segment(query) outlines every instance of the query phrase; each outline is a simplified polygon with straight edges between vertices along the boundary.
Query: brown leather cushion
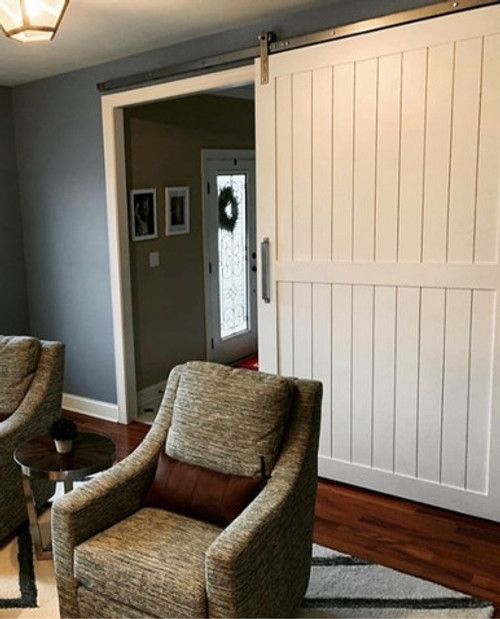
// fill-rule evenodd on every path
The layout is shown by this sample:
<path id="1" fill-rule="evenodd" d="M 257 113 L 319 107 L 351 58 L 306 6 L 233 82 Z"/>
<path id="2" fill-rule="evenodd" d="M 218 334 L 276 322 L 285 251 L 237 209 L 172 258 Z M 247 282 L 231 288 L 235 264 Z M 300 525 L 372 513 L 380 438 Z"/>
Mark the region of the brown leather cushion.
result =
<path id="1" fill-rule="evenodd" d="M 155 476 L 144 502 L 145 506 L 161 508 L 189 516 L 224 527 L 231 523 L 257 495 L 265 485 L 266 480 L 261 477 L 249 477 L 218 472 L 195 465 L 175 460 L 161 452 L 159 459 Z"/>

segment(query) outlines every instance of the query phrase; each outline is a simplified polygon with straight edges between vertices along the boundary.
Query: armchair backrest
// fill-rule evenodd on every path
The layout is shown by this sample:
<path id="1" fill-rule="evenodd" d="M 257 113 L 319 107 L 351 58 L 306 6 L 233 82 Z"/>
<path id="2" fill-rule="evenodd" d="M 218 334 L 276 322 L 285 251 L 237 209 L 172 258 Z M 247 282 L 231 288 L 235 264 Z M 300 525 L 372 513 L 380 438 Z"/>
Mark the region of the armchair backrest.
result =
<path id="1" fill-rule="evenodd" d="M 250 476 L 271 473 L 278 458 L 287 429 L 296 391 L 294 380 L 261 372 L 237 369 L 209 362 L 187 362 L 173 373 L 170 381 L 178 383 L 173 400 L 171 425 L 166 440 L 166 453 L 176 459 L 226 473 Z"/>
<path id="2" fill-rule="evenodd" d="M 16 410 L 26 394 L 32 382 L 38 363 L 41 345 L 39 340 L 33 337 L 21 336 L 6 336 L 0 335 L 0 413 L 11 414 Z"/>
<path id="3" fill-rule="evenodd" d="M 20 471 L 13 458 L 14 451 L 22 443 L 37 435 L 46 433 L 54 420 L 60 416 L 63 382 L 64 360 L 64 345 L 59 342 L 52 342 L 30 338 L 13 338 L 0 336 L 0 340 L 4 345 L 5 358 L 0 359 L 0 368 L 9 369 L 12 349 L 16 349 L 18 342 L 26 354 L 24 361 L 20 366 L 18 376 L 26 375 L 24 379 L 26 391 L 19 389 L 16 397 L 17 407 L 12 411 L 13 400 L 9 402 L 9 395 L 2 392 L 8 388 L 8 380 L 0 381 L 0 397 L 10 414 L 6 420 L 0 422 L 0 495 L 3 499 L 0 503 L 0 541 L 17 528 L 27 517 L 25 500 L 23 494 Z M 53 493 L 53 483 L 39 481 L 34 488 L 37 504 L 43 504 Z M 27 358 L 30 350 L 38 350 L 36 365 L 33 372 L 26 372 L 31 367 Z M 12 374 L 4 371 L 2 378 L 11 378 Z M 14 354 L 14 364 L 19 362 Z M 32 339 L 37 343 L 33 347 Z"/>

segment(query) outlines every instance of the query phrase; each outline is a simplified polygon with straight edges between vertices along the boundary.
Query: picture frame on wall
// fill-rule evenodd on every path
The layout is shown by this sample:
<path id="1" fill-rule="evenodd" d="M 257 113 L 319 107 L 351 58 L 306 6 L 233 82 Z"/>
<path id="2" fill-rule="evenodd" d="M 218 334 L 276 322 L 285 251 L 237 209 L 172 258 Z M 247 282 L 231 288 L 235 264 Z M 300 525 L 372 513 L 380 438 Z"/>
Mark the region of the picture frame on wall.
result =
<path id="1" fill-rule="evenodd" d="M 166 224 L 166 236 L 186 234 L 190 233 L 189 187 L 165 187 L 165 194 Z"/>
<path id="2" fill-rule="evenodd" d="M 143 241 L 157 238 L 158 234 L 157 219 L 156 189 L 152 188 L 146 189 L 136 189 L 130 191 L 130 224 L 132 241 Z"/>

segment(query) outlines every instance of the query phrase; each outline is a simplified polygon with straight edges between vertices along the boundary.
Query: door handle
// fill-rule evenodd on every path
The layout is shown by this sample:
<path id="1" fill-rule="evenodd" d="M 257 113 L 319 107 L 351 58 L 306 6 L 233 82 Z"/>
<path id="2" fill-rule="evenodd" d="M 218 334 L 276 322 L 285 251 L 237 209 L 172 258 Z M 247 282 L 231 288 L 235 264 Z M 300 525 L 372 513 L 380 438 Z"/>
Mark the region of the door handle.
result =
<path id="1" fill-rule="evenodd" d="M 266 237 L 262 240 L 261 245 L 261 273 L 262 279 L 261 278 L 262 287 L 262 300 L 266 303 L 270 303 L 271 300 L 270 295 L 270 275 L 269 271 L 270 267 L 270 245 L 269 238 Z"/>

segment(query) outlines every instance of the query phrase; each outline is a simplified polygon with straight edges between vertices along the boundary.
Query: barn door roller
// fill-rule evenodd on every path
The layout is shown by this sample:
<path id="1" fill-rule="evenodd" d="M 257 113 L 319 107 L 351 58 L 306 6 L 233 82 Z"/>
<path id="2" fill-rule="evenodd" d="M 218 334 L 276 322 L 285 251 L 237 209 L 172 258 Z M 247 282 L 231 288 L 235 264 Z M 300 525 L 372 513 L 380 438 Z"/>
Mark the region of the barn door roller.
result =
<path id="1" fill-rule="evenodd" d="M 270 44 L 274 38 L 273 32 L 267 31 L 263 31 L 259 36 L 260 62 L 260 80 L 261 84 L 269 84 L 269 50 Z"/>

